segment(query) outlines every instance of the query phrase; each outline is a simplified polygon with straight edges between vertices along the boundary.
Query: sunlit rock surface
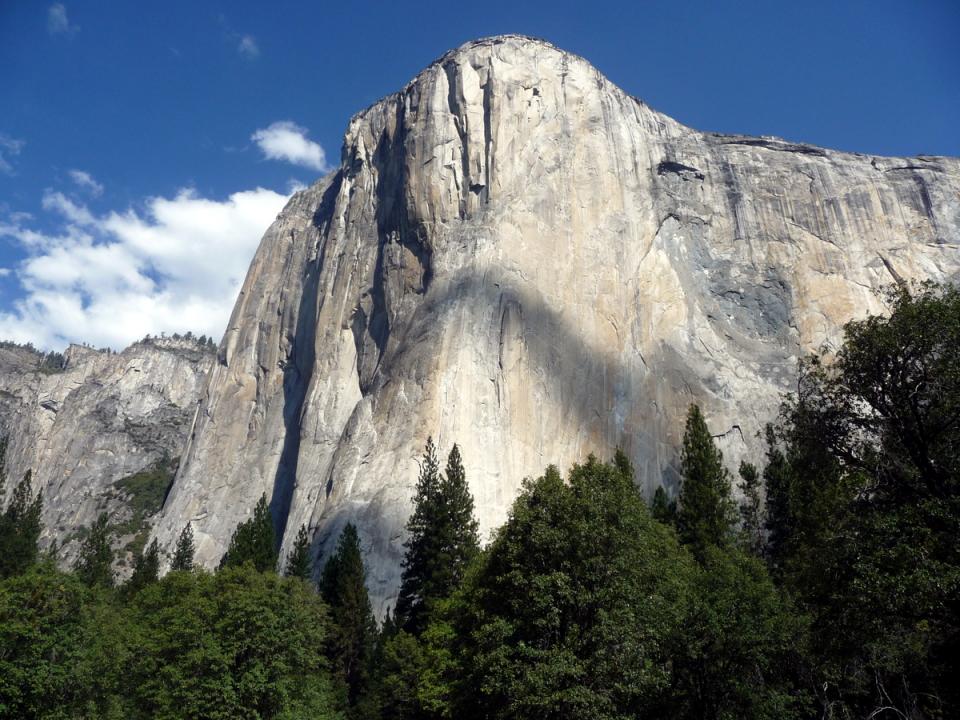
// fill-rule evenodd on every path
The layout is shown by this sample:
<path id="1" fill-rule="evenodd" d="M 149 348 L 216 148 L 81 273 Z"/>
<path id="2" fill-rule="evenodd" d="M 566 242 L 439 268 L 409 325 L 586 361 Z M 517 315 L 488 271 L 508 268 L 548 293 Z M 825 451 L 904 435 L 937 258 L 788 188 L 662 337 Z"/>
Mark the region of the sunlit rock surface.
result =
<path id="1" fill-rule="evenodd" d="M 32 489 L 44 492 L 42 545 L 56 541 L 60 547 L 59 560 L 67 566 L 75 559 L 79 535 L 96 520 L 100 512 L 108 512 L 116 532 L 115 542 L 119 551 L 150 524 L 150 516 L 162 503 L 164 490 L 160 476 L 154 482 L 155 487 L 140 489 L 135 498 L 122 480 L 139 472 L 158 467 L 175 468 L 190 429 L 207 372 L 214 359 L 212 351 L 192 339 L 146 339 L 117 354 L 72 344 L 66 352 L 64 369 L 43 367 L 41 354 L 22 348 L 0 346 L 0 429 L 8 438 L 3 489 L 7 500 L 27 469 L 33 470 Z M 143 493 L 152 489 L 160 501 L 148 502 Z"/>
<path id="2" fill-rule="evenodd" d="M 247 518 L 261 493 L 269 497 L 288 552 L 300 524 L 310 527 L 321 558 L 347 520 L 357 523 L 367 552 L 368 584 L 381 613 L 397 590 L 405 524 L 424 442 L 432 433 L 444 455 L 455 441 L 461 446 L 483 533 L 502 523 L 524 477 L 623 447 L 635 464 L 638 483 L 648 492 L 661 483 L 676 492 L 677 452 L 688 404 L 700 403 L 732 469 L 744 458 L 762 458 L 757 434 L 794 382 L 798 355 L 838 340 L 845 321 L 885 309 L 875 291 L 899 279 L 956 279 L 960 264 L 960 161 L 946 157 L 886 158 L 837 152 L 782 140 L 706 133 L 685 127 L 615 87 L 586 61 L 543 42 L 511 35 L 470 43 L 436 61 L 401 90 L 352 118 L 346 133 L 339 169 L 294 197 L 263 238 L 226 332 L 156 536 L 169 551 L 186 522 L 193 524 L 200 561 L 217 563 L 237 522 Z"/>

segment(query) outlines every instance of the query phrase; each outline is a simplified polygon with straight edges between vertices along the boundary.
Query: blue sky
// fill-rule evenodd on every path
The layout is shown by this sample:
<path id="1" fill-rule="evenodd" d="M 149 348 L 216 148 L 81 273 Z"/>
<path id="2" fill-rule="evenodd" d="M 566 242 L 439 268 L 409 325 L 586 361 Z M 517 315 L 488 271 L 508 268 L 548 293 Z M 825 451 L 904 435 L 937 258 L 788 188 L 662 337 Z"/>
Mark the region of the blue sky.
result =
<path id="1" fill-rule="evenodd" d="M 773 135 L 864 153 L 960 155 L 960 1 L 894 2 L 517 2 L 204 2 L 135 3 L 104 0 L 0 0 L 0 336 L 54 349 L 76 340 L 118 347 L 149 332 L 187 330 L 219 336 L 258 239 L 294 186 L 311 182 L 338 161 L 342 134 L 350 115 L 400 87 L 434 58 L 467 40 L 508 31 L 536 35 L 585 57 L 621 87 L 682 122 L 703 130 Z"/>

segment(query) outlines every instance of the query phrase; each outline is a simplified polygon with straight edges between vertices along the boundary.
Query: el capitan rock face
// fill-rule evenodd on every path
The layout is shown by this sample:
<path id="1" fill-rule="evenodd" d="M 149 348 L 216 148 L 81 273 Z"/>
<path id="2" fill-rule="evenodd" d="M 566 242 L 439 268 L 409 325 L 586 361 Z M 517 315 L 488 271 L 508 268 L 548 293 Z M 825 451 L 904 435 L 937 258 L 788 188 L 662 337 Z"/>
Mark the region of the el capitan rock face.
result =
<path id="1" fill-rule="evenodd" d="M 422 448 L 431 433 L 443 454 L 460 443 L 483 534 L 500 525 L 525 476 L 624 447 L 646 492 L 662 483 L 675 490 L 677 453 L 687 406 L 699 402 L 732 468 L 743 457 L 761 459 L 758 432 L 794 382 L 798 355 L 839 339 L 843 322 L 884 309 L 875 291 L 897 279 L 955 280 L 960 270 L 960 160 L 947 158 L 884 158 L 836 152 L 776 139 L 721 135 L 694 131 L 653 110 L 614 86 L 586 61 L 540 41 L 509 35 L 470 43 L 442 57 L 401 90 L 352 118 L 346 133 L 340 168 L 292 199 L 261 242 L 212 369 L 175 482 L 155 533 L 171 551 L 184 523 L 193 523 L 200 562 L 217 563 L 236 525 L 266 492 L 284 534 L 284 555 L 302 523 L 314 532 L 317 552 L 330 548 L 346 520 L 356 522 L 368 554 L 368 584 L 381 613 L 398 588 L 404 531 Z"/>

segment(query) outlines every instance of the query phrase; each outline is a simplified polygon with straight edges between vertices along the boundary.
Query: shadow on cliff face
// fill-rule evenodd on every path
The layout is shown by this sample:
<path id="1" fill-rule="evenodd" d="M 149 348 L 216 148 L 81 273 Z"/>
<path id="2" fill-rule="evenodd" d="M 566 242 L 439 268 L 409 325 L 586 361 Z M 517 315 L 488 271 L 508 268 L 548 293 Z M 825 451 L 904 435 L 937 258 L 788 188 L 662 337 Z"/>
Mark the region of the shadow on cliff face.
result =
<path id="1" fill-rule="evenodd" d="M 571 416 L 588 446 L 622 447 L 635 463 L 638 484 L 650 491 L 659 483 L 675 491 L 679 477 L 671 437 L 692 401 L 715 407 L 744 400 L 729 396 L 720 380 L 724 365 L 697 346 L 693 335 L 689 349 L 660 344 L 644 357 L 637 341 L 647 320 L 642 315 L 657 308 L 637 308 L 633 327 L 615 327 L 620 318 L 608 319 L 615 329 L 616 343 L 607 347 L 590 338 L 570 314 L 558 311 L 538 290 L 506 272 L 494 273 L 465 273 L 450 279 L 436 279 L 407 321 L 393 326 L 379 368 L 366 393 L 380 391 L 391 379 L 391 368 L 431 368 L 445 333 L 451 330 L 477 336 L 474 347 L 497 357 L 488 364 L 500 399 L 511 372 L 520 373 L 517 385 L 542 385 L 545 395 L 559 405 L 560 416 Z M 758 309 L 747 306 L 736 335 L 750 338 L 750 346 L 743 349 L 743 360 L 769 360 L 778 365 L 795 362 L 778 336 L 765 336 L 756 332 Z M 758 345 L 767 348 L 766 357 L 757 357 Z M 722 358 L 728 364 L 738 362 L 737 356 Z M 714 429 L 721 433 L 729 431 L 727 427 Z M 721 333 L 732 328 L 719 327 Z"/>
<path id="2" fill-rule="evenodd" d="M 302 407 L 314 371 L 319 280 L 320 272 L 324 265 L 327 242 L 320 242 L 316 261 L 308 263 L 305 269 L 304 291 L 301 298 L 297 316 L 297 325 L 288 362 L 284 369 L 283 389 L 284 397 L 283 419 L 285 432 L 283 445 L 275 476 L 270 505 L 277 537 L 282 538 L 285 532 L 296 480 L 300 441 Z M 314 217 L 314 225 L 323 237 L 333 215 L 334 203 L 340 189 L 343 175 L 339 172 L 325 191 Z"/>

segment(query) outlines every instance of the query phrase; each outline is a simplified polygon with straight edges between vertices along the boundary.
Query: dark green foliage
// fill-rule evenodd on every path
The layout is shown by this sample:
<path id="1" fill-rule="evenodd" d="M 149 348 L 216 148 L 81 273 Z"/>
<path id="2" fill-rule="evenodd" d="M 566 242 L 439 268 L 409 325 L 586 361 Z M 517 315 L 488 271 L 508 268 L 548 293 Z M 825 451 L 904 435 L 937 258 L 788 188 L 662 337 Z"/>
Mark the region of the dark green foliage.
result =
<path id="1" fill-rule="evenodd" d="M 288 577 L 296 577 L 306 580 L 310 580 L 312 575 L 311 543 L 306 527 L 301 525 L 293 547 L 287 559 L 284 575 Z"/>
<path id="2" fill-rule="evenodd" d="M 376 627 L 365 583 L 365 571 L 359 537 L 354 524 L 347 523 L 340 537 L 336 550 L 325 563 L 320 583 L 321 595 L 330 608 L 330 629 L 327 647 L 333 670 L 346 686 L 348 702 L 351 707 L 357 705 L 370 680 L 371 665 L 376 639 Z"/>
<path id="3" fill-rule="evenodd" d="M 410 633 L 419 634 L 425 629 L 430 611 L 437 602 L 449 596 L 460 583 L 469 564 L 476 555 L 479 547 L 478 525 L 473 515 L 473 500 L 469 490 L 458 447 L 454 445 L 449 456 L 445 475 L 441 476 L 432 439 L 428 439 L 414 500 L 414 511 L 406 527 L 410 535 L 406 543 L 401 587 L 396 607 L 397 622 Z"/>
<path id="4" fill-rule="evenodd" d="M 88 587 L 74 574 L 59 573 L 51 564 L 40 564 L 20 576 L 0 582 L 0 718 L 155 718 L 169 720 L 184 718 L 227 720 L 234 718 L 335 718 L 335 700 L 323 651 L 327 623 L 326 610 L 318 595 L 307 584 L 244 568 L 229 569 L 217 574 L 175 572 L 129 596 L 129 605 L 120 605 L 116 595 L 101 587 Z"/>
<path id="5" fill-rule="evenodd" d="M 783 583 L 812 616 L 817 686 L 823 707 L 861 717 L 883 712 L 890 717 L 951 717 L 960 712 L 960 550 L 960 391 L 960 290 L 923 285 L 912 294 L 902 287 L 890 295 L 891 315 L 850 323 L 845 330 L 845 342 L 830 366 L 813 357 L 802 365 L 798 395 L 784 405 L 776 438 L 783 449 L 768 465 L 767 476 L 771 558 Z"/>
<path id="6" fill-rule="evenodd" d="M 130 672 L 137 716 L 154 718 L 330 718 L 333 701 L 323 652 L 327 624 L 326 611 L 318 595 L 302 582 L 283 579 L 270 572 L 261 574 L 249 566 L 225 569 L 212 576 L 205 573 L 172 573 L 137 595 L 131 609 L 141 642 Z"/>
<path id="7" fill-rule="evenodd" d="M 190 523 L 187 523 L 178 539 L 171 565 L 171 571 L 191 571 L 193 568 L 195 551 L 192 527 Z"/>
<path id="8" fill-rule="evenodd" d="M 448 614 L 456 634 L 456 664 L 445 675 L 454 685 L 454 716 L 466 718 L 624 718 L 640 716 L 645 709 L 661 701 L 671 678 L 665 643 L 681 622 L 682 601 L 693 567 L 668 527 L 653 520 L 634 485 L 617 467 L 590 458 L 586 464 L 572 468 L 567 484 L 553 466 L 536 482 L 528 482 L 499 533 Z M 444 642 L 432 641 L 431 646 L 443 648 Z"/>
<path id="9" fill-rule="evenodd" d="M 265 494 L 258 501 L 251 518 L 239 524 L 235 530 L 228 548 L 220 563 L 220 568 L 237 567 L 249 561 L 258 572 L 276 571 L 278 551 L 276 544 L 273 522 Z"/>
<path id="10" fill-rule="evenodd" d="M 104 588 L 86 586 L 76 575 L 58 572 L 52 564 L 37 564 L 26 573 L 0 583 L 0 718 L 122 718 L 130 716 L 122 710 L 122 689 L 128 662 L 135 645 L 130 642 L 131 630 L 121 611 Z"/>
<path id="11" fill-rule="evenodd" d="M 165 457 L 154 466 L 118 480 L 114 483 L 114 487 L 124 493 L 128 499 L 128 504 L 132 511 L 141 518 L 152 515 L 162 509 L 163 504 L 177 470 L 177 462 Z"/>
<path id="12" fill-rule="evenodd" d="M 147 519 L 161 510 L 167 494 L 172 484 L 178 465 L 178 461 L 164 458 L 152 466 L 116 481 L 113 486 L 117 492 L 117 496 L 130 510 L 130 517 L 115 526 L 113 530 L 118 535 L 132 534 L 136 536 L 127 548 L 135 554 L 141 552 L 149 534 L 149 526 Z"/>
<path id="13" fill-rule="evenodd" d="M 766 510 L 765 529 L 767 530 L 766 555 L 775 574 L 782 570 L 787 556 L 789 540 L 792 534 L 793 523 L 790 507 L 791 470 L 784 453 L 779 449 L 774 427 L 768 424 L 765 429 L 765 436 L 767 445 L 766 460 L 763 476 L 766 500 Z"/>
<path id="14" fill-rule="evenodd" d="M 805 624 L 776 590 L 760 560 L 734 547 L 723 550 L 709 546 L 704 552 L 687 597 L 685 617 L 672 637 L 669 652 L 672 670 L 667 708 L 669 717 L 722 720 L 760 719 L 779 720 L 802 717 L 807 705 L 805 694 L 799 684 L 804 656 Z"/>
<path id="15" fill-rule="evenodd" d="M 660 522 L 675 527 L 677 510 L 675 500 L 669 500 L 666 492 L 663 486 L 658 486 L 651 502 L 651 514 L 653 518 Z"/>
<path id="16" fill-rule="evenodd" d="M 38 559 L 38 542 L 41 530 L 42 492 L 33 497 L 31 480 L 32 472 L 28 470 L 16 488 L 6 509 L 0 517 L 0 578 L 12 576 L 23 572 Z"/>
<path id="17" fill-rule="evenodd" d="M 691 405 L 687 417 L 681 460 L 682 481 L 677 512 L 677 527 L 681 540 L 690 547 L 697 557 L 702 556 L 708 546 L 723 546 L 728 543 L 734 520 L 734 508 L 730 493 L 729 475 L 723 464 L 722 453 L 717 449 L 698 405 Z"/>
<path id="18" fill-rule="evenodd" d="M 101 513 L 84 538 L 74 568 L 78 577 L 87 586 L 113 587 L 113 580 L 112 564 L 114 556 L 111 546 L 111 534 L 107 513 Z"/>
<path id="19" fill-rule="evenodd" d="M 739 509 L 743 542 L 745 548 L 755 556 L 760 557 L 763 553 L 764 545 L 763 526 L 764 522 L 761 495 L 761 481 L 756 467 L 750 463 L 742 462 L 739 469 L 740 481 L 739 488 L 743 496 Z"/>
<path id="20" fill-rule="evenodd" d="M 135 594 L 148 585 L 157 581 L 159 573 L 159 547 L 155 538 L 146 550 L 140 553 L 136 558 L 131 576 L 124 586 L 125 594 Z"/>

